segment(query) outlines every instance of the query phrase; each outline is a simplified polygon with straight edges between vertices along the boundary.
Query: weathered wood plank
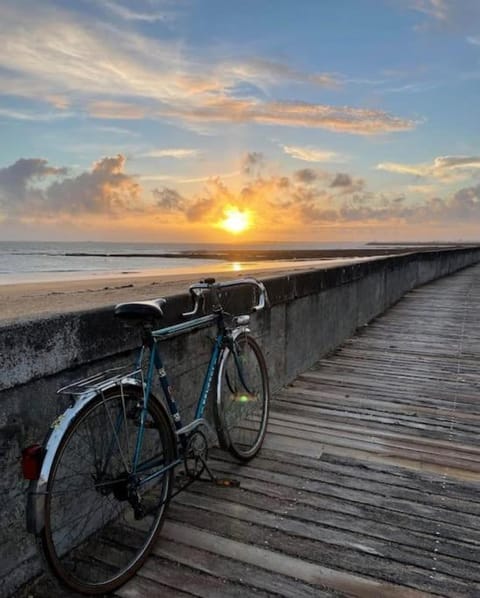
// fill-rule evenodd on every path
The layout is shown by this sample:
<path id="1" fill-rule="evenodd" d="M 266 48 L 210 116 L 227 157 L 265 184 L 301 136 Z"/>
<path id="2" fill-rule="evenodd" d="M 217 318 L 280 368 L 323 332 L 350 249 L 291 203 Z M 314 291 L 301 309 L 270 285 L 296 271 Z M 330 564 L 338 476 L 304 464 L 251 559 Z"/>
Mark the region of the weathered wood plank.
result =
<path id="1" fill-rule="evenodd" d="M 278 552 L 271 551 L 268 547 L 259 547 L 247 542 L 247 544 L 182 524 L 175 522 L 170 522 L 165 528 L 165 535 L 172 539 L 176 538 L 183 542 L 251 564 L 257 564 L 266 569 L 278 574 L 289 576 L 294 579 L 299 579 L 318 588 L 325 586 L 341 592 L 341 595 L 356 596 L 360 598 L 371 598 L 375 596 L 387 596 L 391 598 L 426 598 L 430 595 L 411 588 L 398 586 L 378 580 L 351 574 L 338 570 L 329 568 Z"/>
<path id="2" fill-rule="evenodd" d="M 254 591 L 256 596 L 262 595 L 266 592 L 291 598 L 327 598 L 334 595 L 331 591 L 323 590 L 319 587 L 313 587 L 300 581 L 297 576 L 294 580 L 282 571 L 272 572 L 262 567 L 262 562 L 249 562 L 242 554 L 249 550 L 249 545 L 240 544 L 235 552 L 231 551 L 226 554 L 220 549 L 215 537 L 208 534 L 210 542 L 194 542 L 199 534 L 198 530 L 183 528 L 177 533 L 178 528 L 169 535 L 169 529 L 176 524 L 170 523 L 161 540 L 157 544 L 154 550 L 154 554 L 222 579 L 226 587 L 226 580 L 235 582 L 237 586 L 241 588 L 244 596 Z"/>
<path id="3" fill-rule="evenodd" d="M 218 488 L 211 486 L 199 485 L 190 492 L 195 495 L 199 494 L 216 499 L 236 503 L 273 514 L 283 519 L 288 515 L 288 517 L 311 523 L 324 530 L 325 535 L 329 536 L 331 531 L 340 530 L 351 535 L 354 543 L 359 543 L 362 538 L 372 538 L 388 543 L 389 547 L 399 551 L 397 559 L 400 555 L 400 551 L 405 552 L 404 558 L 408 559 L 412 553 L 404 550 L 423 551 L 429 551 L 437 538 L 430 525 L 427 531 L 411 530 L 405 530 L 396 526 L 394 535 L 388 512 L 377 511 L 375 520 L 365 515 L 361 518 L 344 513 L 329 512 L 324 508 L 320 509 L 316 506 L 307 505 L 300 500 L 294 502 L 285 509 L 285 502 L 281 497 L 268 496 L 264 493 L 257 492 L 258 487 L 250 486 L 247 493 L 243 484 L 243 490 L 233 489 L 231 493 L 219 492 Z M 471 542 L 465 542 L 463 536 L 459 532 L 454 540 L 444 538 L 437 555 L 442 554 L 456 559 L 460 559 L 472 562 L 472 569 L 477 569 L 476 565 L 480 560 L 480 546 Z"/>
<path id="4" fill-rule="evenodd" d="M 272 550 L 293 557 L 349 572 L 371 577 L 396 585 L 413 586 L 424 592 L 431 592 L 438 583 L 444 593 L 460 590 L 467 596 L 476 596 L 480 591 L 480 585 L 475 582 L 462 580 L 462 570 L 456 568 L 456 577 L 437 571 L 433 582 L 430 568 L 424 568 L 421 563 L 417 565 L 408 564 L 401 561 L 384 557 L 381 553 L 371 552 L 369 545 L 360 543 L 356 546 L 329 543 L 322 541 L 322 537 L 312 538 L 296 534 L 293 528 L 294 520 L 288 519 L 290 529 L 284 529 L 264 526 L 260 523 L 266 515 L 262 514 L 255 522 L 240 519 L 237 515 L 230 517 L 221 512 L 201 509 L 192 505 L 184 506 L 177 502 L 172 506 L 171 515 L 175 521 L 211 531 L 220 536 L 225 536 L 234 540 L 259 546 L 267 546 Z M 310 526 L 304 525 L 305 531 Z"/>

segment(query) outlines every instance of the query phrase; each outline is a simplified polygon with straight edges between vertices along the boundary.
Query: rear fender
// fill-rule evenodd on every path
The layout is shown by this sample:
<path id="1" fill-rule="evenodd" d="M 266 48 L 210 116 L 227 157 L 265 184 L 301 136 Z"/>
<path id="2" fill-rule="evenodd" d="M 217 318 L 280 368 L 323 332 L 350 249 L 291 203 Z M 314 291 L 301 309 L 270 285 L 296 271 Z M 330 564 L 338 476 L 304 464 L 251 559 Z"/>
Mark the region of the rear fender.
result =
<path id="1" fill-rule="evenodd" d="M 54 458 L 61 442 L 70 425 L 83 409 L 99 395 L 98 390 L 93 390 L 76 397 L 75 403 L 64 411 L 65 412 L 55 419 L 51 426 L 44 443 L 44 456 L 38 480 L 31 481 L 27 492 L 27 508 L 26 512 L 27 522 L 27 531 L 38 536 L 44 528 L 45 514 L 45 501 L 47 494 L 47 486 Z M 141 380 L 133 378 L 124 378 L 121 384 L 124 390 L 130 386 L 144 390 Z M 174 438 L 173 425 L 163 403 L 157 400 L 159 406 L 166 414 L 172 428 L 172 438 Z M 112 385 L 108 390 L 116 386 Z M 152 395 L 152 400 L 156 400 Z"/>

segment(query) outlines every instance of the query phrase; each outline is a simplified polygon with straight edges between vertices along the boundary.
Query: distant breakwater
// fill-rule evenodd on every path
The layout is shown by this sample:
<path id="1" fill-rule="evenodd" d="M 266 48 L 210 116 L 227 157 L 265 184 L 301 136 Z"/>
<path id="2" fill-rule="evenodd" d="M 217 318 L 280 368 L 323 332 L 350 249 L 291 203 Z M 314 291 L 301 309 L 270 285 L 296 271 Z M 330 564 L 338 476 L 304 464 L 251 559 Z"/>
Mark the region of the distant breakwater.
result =
<path id="1" fill-rule="evenodd" d="M 412 247 L 407 248 L 382 248 L 378 247 L 351 249 L 307 249 L 303 250 L 291 249 L 268 250 L 248 249 L 237 249 L 210 251 L 207 250 L 151 253 L 135 252 L 128 253 L 120 252 L 68 252 L 62 253 L 63 256 L 70 257 L 133 258 L 174 258 L 224 260 L 232 262 L 290 260 L 307 260 L 330 259 L 394 255 L 403 253 L 433 250 L 438 248 L 429 246 Z"/>

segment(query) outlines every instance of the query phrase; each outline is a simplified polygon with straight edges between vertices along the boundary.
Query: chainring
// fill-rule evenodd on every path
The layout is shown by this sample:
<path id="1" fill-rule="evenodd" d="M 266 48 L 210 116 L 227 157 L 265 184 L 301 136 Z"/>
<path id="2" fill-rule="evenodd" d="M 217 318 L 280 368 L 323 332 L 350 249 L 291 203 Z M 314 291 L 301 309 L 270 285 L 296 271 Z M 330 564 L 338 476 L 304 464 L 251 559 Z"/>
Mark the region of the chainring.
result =
<path id="1" fill-rule="evenodd" d="M 198 479 L 205 469 L 208 456 L 208 442 L 204 433 L 199 430 L 195 430 L 188 439 L 184 457 L 184 465 L 186 474 L 192 479 Z"/>

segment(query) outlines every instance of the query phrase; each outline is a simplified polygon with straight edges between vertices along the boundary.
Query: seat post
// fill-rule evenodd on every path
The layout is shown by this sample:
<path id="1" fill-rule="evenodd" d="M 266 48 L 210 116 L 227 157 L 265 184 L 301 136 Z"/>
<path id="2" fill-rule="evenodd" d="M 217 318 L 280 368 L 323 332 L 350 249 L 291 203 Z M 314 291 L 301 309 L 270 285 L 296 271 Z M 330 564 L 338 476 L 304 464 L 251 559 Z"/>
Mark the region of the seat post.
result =
<path id="1" fill-rule="evenodd" d="M 142 333 L 141 331 L 142 339 L 142 343 L 144 347 L 146 347 L 151 350 L 153 348 L 154 342 L 154 341 L 152 333 L 152 325 L 148 323 L 143 323 L 142 326 Z"/>

